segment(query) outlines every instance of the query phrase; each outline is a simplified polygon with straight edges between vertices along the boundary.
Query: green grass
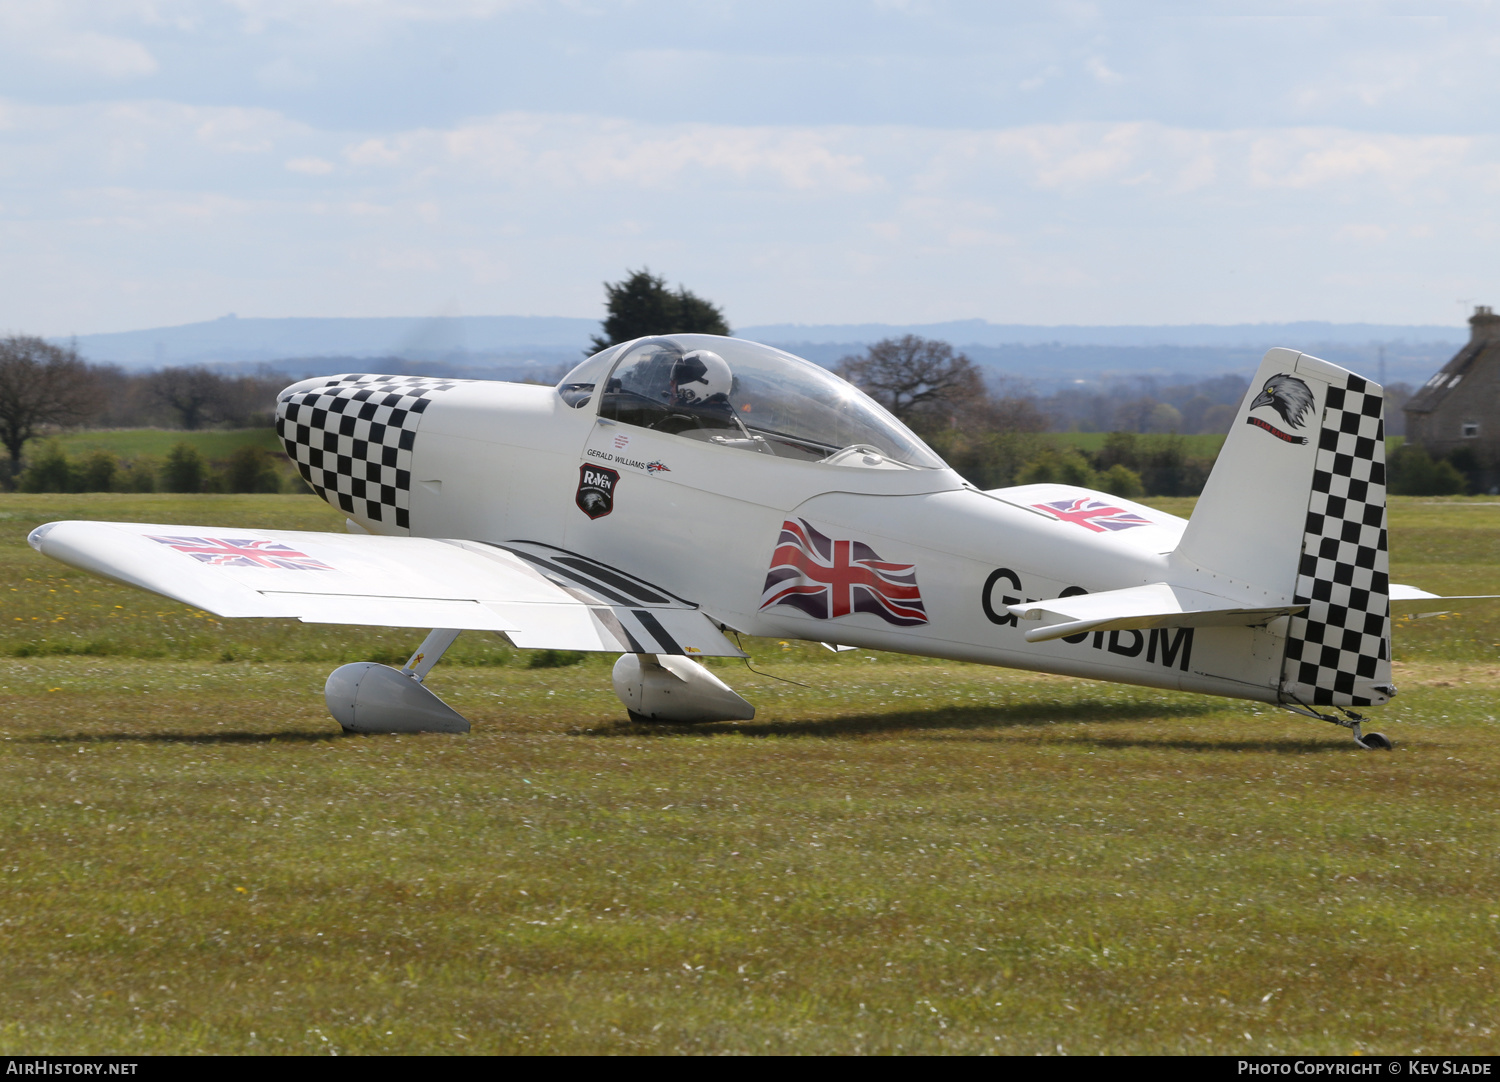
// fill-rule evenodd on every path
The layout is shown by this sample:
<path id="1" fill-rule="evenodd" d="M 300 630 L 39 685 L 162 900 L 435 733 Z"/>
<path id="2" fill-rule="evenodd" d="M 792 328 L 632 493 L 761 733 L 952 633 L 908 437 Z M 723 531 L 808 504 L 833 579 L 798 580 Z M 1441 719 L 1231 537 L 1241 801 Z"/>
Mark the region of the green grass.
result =
<path id="1" fill-rule="evenodd" d="M 475 724 L 470 736 L 344 737 L 322 709 L 321 685 L 333 661 L 412 649 L 417 633 L 245 623 L 223 624 L 41 560 L 21 540 L 34 523 L 67 516 L 334 529 L 341 516 L 301 497 L 0 496 L 0 595 L 13 630 L 0 646 L 0 883 L 0 1053 L 185 1052 L 1113 1052 L 1492 1054 L 1500 1047 L 1500 853 L 1495 650 L 1472 635 L 1447 654 L 1422 624 L 1397 642 L 1401 697 L 1381 718 L 1395 753 L 1359 753 L 1344 733 L 1261 706 L 858 651 L 756 642 L 756 675 L 736 662 L 717 671 L 759 707 L 756 722 L 683 728 L 631 726 L 608 687 L 609 657 L 542 669 L 495 639 L 466 634 L 430 684 Z M 1397 577 L 1439 588 L 1447 576 L 1500 585 L 1499 500 L 1392 501 Z M 119 652 L 15 656 L 25 642 L 84 642 L 107 638 Z"/>
<path id="2" fill-rule="evenodd" d="M 71 459 L 95 450 L 107 450 L 126 460 L 142 456 L 164 457 L 177 443 L 188 442 L 210 461 L 223 460 L 244 446 L 257 446 L 280 454 L 283 450 L 274 428 L 212 429 L 193 431 L 154 429 L 82 430 L 63 433 L 57 439 Z"/>

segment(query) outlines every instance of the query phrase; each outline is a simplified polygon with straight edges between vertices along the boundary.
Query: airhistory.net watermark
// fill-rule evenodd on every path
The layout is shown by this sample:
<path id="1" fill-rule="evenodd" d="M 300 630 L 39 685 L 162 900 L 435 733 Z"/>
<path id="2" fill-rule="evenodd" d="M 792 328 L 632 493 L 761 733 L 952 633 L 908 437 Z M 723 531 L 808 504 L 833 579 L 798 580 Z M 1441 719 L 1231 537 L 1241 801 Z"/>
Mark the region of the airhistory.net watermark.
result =
<path id="1" fill-rule="evenodd" d="M 36 1076 L 75 1075 L 136 1075 L 137 1062 L 101 1061 L 61 1061 L 46 1059 L 24 1059 L 12 1058 L 7 1060 L 5 1075 Z"/>

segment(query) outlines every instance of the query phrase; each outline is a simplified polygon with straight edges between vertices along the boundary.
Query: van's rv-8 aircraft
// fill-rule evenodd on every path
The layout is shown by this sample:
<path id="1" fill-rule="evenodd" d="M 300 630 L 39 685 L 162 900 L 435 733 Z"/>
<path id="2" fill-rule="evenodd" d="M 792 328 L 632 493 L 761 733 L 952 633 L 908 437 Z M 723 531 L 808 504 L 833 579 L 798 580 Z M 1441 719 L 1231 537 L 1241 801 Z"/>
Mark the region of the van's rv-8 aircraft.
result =
<path id="1" fill-rule="evenodd" d="M 752 718 L 755 708 L 694 659 L 743 655 L 726 631 L 898 652 L 1273 703 L 1351 729 L 1360 747 L 1390 747 L 1354 710 L 1391 699 L 1391 605 L 1433 608 L 1435 595 L 1389 583 L 1382 388 L 1334 364 L 1285 348 L 1267 352 L 1190 520 L 1103 493 L 1055 483 L 979 491 L 871 398 L 821 367 L 768 346 L 717 336 L 680 334 L 634 340 L 592 355 L 554 386 L 355 373 L 303 380 L 279 394 L 276 425 L 289 455 L 317 494 L 347 515 L 348 534 L 88 521 L 59 521 L 36 528 L 29 543 L 59 561 L 227 617 L 294 617 L 303 621 L 432 629 L 404 667 L 344 664 L 326 682 L 327 708 L 345 729 L 357 732 L 468 731 L 470 725 L 422 683 L 461 630 L 499 632 L 520 648 L 619 652 L 612 685 L 632 718 L 678 723 Z"/>

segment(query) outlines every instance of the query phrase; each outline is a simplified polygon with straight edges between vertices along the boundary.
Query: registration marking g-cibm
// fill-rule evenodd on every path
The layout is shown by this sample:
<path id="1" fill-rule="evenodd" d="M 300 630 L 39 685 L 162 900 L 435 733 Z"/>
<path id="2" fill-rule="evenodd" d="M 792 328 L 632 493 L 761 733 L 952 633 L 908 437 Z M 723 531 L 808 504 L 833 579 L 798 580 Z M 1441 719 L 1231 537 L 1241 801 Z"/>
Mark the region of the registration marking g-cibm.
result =
<path id="1" fill-rule="evenodd" d="M 1139 630 L 1085 632 L 1064 637 L 1060 641 L 1071 644 L 1080 644 L 1089 639 L 1091 647 L 1129 658 L 1138 658 L 1144 655 L 1145 662 L 1189 672 L 1194 635 L 1194 628 L 1155 628 L 1146 634 Z M 987 621 L 1002 627 L 1018 627 L 1018 616 L 1005 610 L 1007 606 L 1034 602 L 1041 599 L 1021 596 L 1024 592 L 1019 574 L 1010 568 L 998 568 L 991 572 L 984 584 L 981 594 L 981 606 Z M 1015 591 L 1016 595 L 1002 594 L 998 608 L 993 598 L 996 588 L 1003 583 Z M 1087 594 L 1087 590 L 1077 586 L 1071 586 L 1062 590 L 1058 596 L 1067 597 Z"/>

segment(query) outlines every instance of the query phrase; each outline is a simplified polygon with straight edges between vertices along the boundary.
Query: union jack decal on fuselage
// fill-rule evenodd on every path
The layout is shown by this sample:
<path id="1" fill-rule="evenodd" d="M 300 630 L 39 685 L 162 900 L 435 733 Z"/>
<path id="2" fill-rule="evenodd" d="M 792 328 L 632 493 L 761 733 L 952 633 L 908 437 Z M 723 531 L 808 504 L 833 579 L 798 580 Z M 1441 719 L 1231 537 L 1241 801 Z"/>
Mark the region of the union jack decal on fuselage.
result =
<path id="1" fill-rule="evenodd" d="M 262 539 L 155 536 L 148 535 L 150 539 L 193 557 L 198 561 L 217 566 L 252 567 L 288 570 L 335 570 L 331 566 L 281 543 Z"/>
<path id="2" fill-rule="evenodd" d="M 801 519 L 784 521 L 763 590 L 761 611 L 779 605 L 791 606 L 817 619 L 833 619 L 859 612 L 871 613 L 897 626 L 914 626 L 929 622 L 916 581 L 915 565 L 884 562 L 869 546 L 860 541 L 829 538 Z"/>
<path id="3" fill-rule="evenodd" d="M 1117 531 L 1151 524 L 1150 520 L 1104 501 L 1087 498 L 1033 504 L 1032 506 L 1062 521 L 1076 524 L 1095 532 Z"/>

